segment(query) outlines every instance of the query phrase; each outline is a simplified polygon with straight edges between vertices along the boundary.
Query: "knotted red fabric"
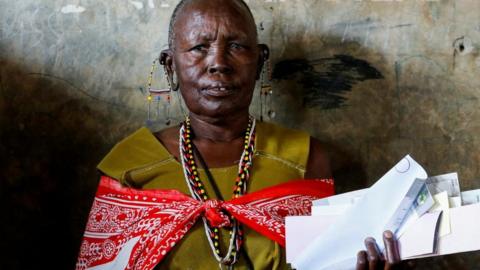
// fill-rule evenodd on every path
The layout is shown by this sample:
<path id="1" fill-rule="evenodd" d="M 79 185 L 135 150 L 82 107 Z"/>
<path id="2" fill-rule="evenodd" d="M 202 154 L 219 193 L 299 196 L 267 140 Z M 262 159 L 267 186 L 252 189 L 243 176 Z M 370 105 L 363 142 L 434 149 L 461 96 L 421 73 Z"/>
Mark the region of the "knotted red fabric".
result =
<path id="1" fill-rule="evenodd" d="M 81 246 L 76 269 L 85 269 L 97 266 L 101 269 L 135 269 L 148 270 L 153 269 L 182 238 L 200 217 L 205 217 L 212 226 L 219 227 L 228 226 L 230 222 L 225 212 L 227 212 L 243 224 L 253 229 L 285 247 L 285 235 L 284 216 L 310 215 L 311 201 L 333 195 L 334 191 L 333 180 L 329 179 L 315 180 L 298 180 L 274 186 L 227 201 L 209 200 L 205 202 L 198 201 L 176 190 L 140 190 L 121 186 L 120 182 L 102 175 L 89 217 Z"/>
<path id="2" fill-rule="evenodd" d="M 205 210 L 204 216 L 212 227 L 222 227 L 229 226 L 231 225 L 230 220 L 226 214 L 222 212 L 221 206 L 222 207 L 223 206 L 223 202 L 219 200 L 212 199 L 204 202 L 202 206 Z"/>

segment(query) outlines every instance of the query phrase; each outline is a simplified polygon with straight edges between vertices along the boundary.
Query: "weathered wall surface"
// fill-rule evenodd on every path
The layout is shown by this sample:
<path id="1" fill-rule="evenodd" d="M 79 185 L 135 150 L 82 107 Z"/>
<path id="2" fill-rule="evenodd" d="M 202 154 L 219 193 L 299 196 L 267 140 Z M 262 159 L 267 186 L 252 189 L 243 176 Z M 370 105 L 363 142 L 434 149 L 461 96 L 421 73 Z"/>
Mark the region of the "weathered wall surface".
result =
<path id="1" fill-rule="evenodd" d="M 308 131 L 329 145 L 339 191 L 351 190 L 372 183 L 405 154 L 410 153 L 433 175 L 458 170 L 463 190 L 479 188 L 480 139 L 476 135 L 480 133 L 480 78 L 480 1 L 467 0 L 411 1 L 353 1 L 249 0 L 257 20 L 261 41 L 271 46 L 274 93 L 268 106 L 276 111 L 276 118 L 267 120 Z M 7 269 L 23 269 L 48 263 L 62 269 L 73 267 L 82 231 L 98 178 L 94 166 L 114 143 L 145 123 L 147 117 L 145 83 L 151 62 L 166 45 L 168 19 L 177 0 L 66 1 L 0 0 L 0 156 L 2 220 L 2 260 Z M 478 252 L 429 260 L 429 269 L 469 269 L 480 261 Z M 176 122 L 181 119 L 179 102 L 174 96 L 170 115 Z M 152 114 L 161 127 L 165 121 L 165 111 L 161 102 L 158 112 L 154 109 Z M 252 113 L 259 116 L 260 105 L 258 95 L 252 107 Z M 157 73 L 158 85 L 165 84 Z"/>

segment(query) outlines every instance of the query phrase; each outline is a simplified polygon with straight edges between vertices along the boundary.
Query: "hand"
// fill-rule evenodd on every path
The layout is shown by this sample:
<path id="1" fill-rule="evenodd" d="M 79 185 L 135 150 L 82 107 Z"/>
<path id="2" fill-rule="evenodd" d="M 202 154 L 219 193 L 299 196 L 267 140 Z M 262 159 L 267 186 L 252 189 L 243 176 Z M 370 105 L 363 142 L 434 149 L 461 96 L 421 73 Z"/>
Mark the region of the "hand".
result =
<path id="1" fill-rule="evenodd" d="M 390 270 L 403 268 L 403 263 L 402 265 L 399 253 L 398 245 L 393 233 L 390 231 L 385 231 L 383 234 L 383 239 L 385 247 L 385 254 L 383 254 L 379 251 L 378 247 L 374 238 L 370 237 L 365 239 L 365 244 L 366 250 L 359 251 L 357 255 L 357 261 L 356 270 L 370 269 L 368 270 L 381 269 Z"/>

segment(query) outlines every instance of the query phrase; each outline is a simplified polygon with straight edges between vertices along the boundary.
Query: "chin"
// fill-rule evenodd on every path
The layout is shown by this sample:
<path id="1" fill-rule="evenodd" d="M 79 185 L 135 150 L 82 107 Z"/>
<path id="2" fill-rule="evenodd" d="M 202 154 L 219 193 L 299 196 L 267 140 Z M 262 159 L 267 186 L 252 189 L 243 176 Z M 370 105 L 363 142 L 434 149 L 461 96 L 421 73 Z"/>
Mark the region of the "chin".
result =
<path id="1" fill-rule="evenodd" d="M 219 91 L 219 93 L 214 91 L 212 92 L 197 90 L 195 95 L 183 95 L 185 103 L 191 113 L 200 116 L 211 118 L 224 119 L 232 116 L 239 115 L 248 114 L 251 101 L 252 101 L 253 92 L 248 94 L 243 91 L 223 92 Z"/>
<path id="2" fill-rule="evenodd" d="M 248 114 L 249 112 L 249 106 L 247 107 L 242 107 L 234 106 L 237 104 L 214 104 L 218 106 L 209 106 L 198 108 L 191 110 L 190 111 L 195 114 L 199 116 L 202 116 L 210 118 L 220 119 L 224 119 L 233 116 L 237 115 Z M 215 105 L 210 103 L 209 105 Z"/>

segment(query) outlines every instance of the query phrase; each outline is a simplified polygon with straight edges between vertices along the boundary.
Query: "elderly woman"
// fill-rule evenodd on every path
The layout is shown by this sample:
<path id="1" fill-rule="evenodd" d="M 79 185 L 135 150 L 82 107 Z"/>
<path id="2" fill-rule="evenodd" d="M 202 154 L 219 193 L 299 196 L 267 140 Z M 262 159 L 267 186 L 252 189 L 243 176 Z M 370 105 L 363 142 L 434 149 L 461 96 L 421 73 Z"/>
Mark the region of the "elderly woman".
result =
<path id="1" fill-rule="evenodd" d="M 177 6 L 171 18 L 169 36 L 169 48 L 161 53 L 160 62 L 166 69 L 172 89 L 178 88 L 189 111 L 188 118 L 182 124 L 154 133 L 142 128 L 115 146 L 98 166 L 102 173 L 117 180 L 125 186 L 146 189 L 177 190 L 200 201 L 205 201 L 211 198 L 223 200 L 240 197 L 245 193 L 249 193 L 296 179 L 330 179 L 331 175 L 328 158 L 320 143 L 306 133 L 256 121 L 249 113 L 249 108 L 256 83 L 264 62 L 269 56 L 269 49 L 265 44 L 258 44 L 254 19 L 247 5 L 241 0 L 182 0 Z M 242 269 L 287 269 L 284 252 L 278 243 L 245 226 L 235 223 L 231 227 L 214 228 L 207 222 L 196 222 L 180 241 L 164 257 L 155 269 L 216 269 L 220 265 Z M 366 250 L 358 254 L 358 266 L 365 269 L 391 266 L 377 251 L 374 240 L 366 240 Z M 391 234 L 386 233 L 387 261 L 396 262 L 398 253 Z"/>

